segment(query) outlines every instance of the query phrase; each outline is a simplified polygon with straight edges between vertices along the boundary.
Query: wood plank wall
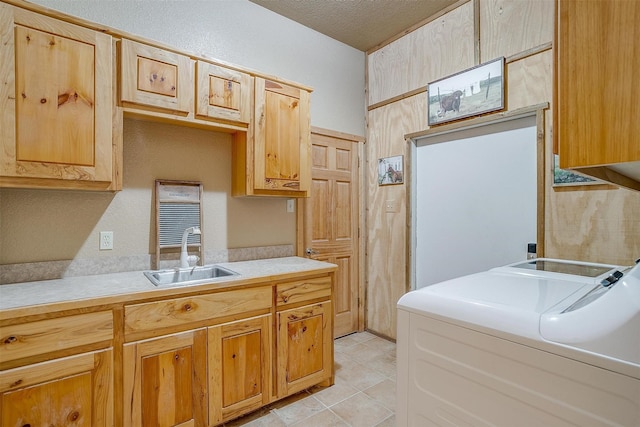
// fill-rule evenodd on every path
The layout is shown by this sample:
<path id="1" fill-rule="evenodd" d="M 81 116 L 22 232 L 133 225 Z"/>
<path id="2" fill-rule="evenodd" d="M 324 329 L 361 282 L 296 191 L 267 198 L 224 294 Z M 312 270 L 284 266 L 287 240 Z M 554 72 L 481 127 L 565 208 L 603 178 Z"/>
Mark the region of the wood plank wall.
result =
<path id="1" fill-rule="evenodd" d="M 506 57 L 506 109 L 512 110 L 548 101 L 553 109 L 553 64 L 554 0 L 461 0 L 454 8 L 413 28 L 404 35 L 367 53 L 367 98 L 368 106 L 366 154 L 367 258 L 366 264 L 367 328 L 375 333 L 396 339 L 396 301 L 408 288 L 406 249 L 409 241 L 406 216 L 407 185 L 377 186 L 377 159 L 384 157 L 407 154 L 408 147 L 403 135 L 427 129 L 426 85 L 430 82 L 501 56 Z M 545 123 L 545 256 L 629 265 L 640 256 L 640 193 L 607 185 L 567 187 L 552 187 L 552 110 L 546 110 Z M 396 212 L 387 212 L 386 206 L 389 199 L 397 205 Z"/>

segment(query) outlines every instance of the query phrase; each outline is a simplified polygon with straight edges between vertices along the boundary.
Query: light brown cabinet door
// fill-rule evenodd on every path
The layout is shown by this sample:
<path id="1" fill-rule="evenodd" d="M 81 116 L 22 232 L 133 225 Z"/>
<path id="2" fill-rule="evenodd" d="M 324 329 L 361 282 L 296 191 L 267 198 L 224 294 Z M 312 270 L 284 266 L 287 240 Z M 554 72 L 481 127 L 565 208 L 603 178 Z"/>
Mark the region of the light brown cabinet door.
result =
<path id="1" fill-rule="evenodd" d="M 30 426 L 40 426 L 109 427 L 113 426 L 113 363 L 111 350 L 105 350 L 50 361 L 4 371 L 0 373 L 1 427 Z"/>
<path id="2" fill-rule="evenodd" d="M 196 67 L 197 82 L 196 107 L 196 115 L 200 118 L 208 118 L 240 123 L 249 125 L 251 117 L 251 104 L 253 92 L 253 77 L 248 74 L 199 60 Z"/>
<path id="3" fill-rule="evenodd" d="M 207 426 L 206 399 L 206 349 L 207 343 L 206 328 L 168 336 L 124 345 L 123 353 L 124 363 L 124 426 L 130 427 L 185 426 Z"/>
<path id="4" fill-rule="evenodd" d="M 590 1 L 560 0 L 558 4 L 556 40 L 554 44 L 556 55 L 557 79 L 556 113 L 554 136 L 559 146 L 560 168 L 575 168 L 606 165 L 640 160 L 640 145 L 637 138 L 640 133 L 640 78 L 638 72 L 640 61 L 637 42 L 640 38 L 640 1 Z"/>
<path id="5" fill-rule="evenodd" d="M 187 56 L 129 40 L 123 38 L 121 42 L 121 101 L 123 105 L 165 111 L 184 116 L 193 112 L 195 83 L 194 78 L 194 61 Z"/>
<path id="6" fill-rule="evenodd" d="M 104 34 L 0 3 L 0 26 L 8 37 L 0 46 L 1 69 L 4 83 L 0 87 L 0 108 L 2 112 L 0 136 L 3 154 L 0 159 L 0 180 L 3 186 L 17 186 L 29 179 L 51 179 L 46 186 L 55 187 L 57 182 L 66 181 L 85 182 L 88 189 L 119 189 L 109 187 L 114 178 L 114 154 L 112 134 L 112 116 L 115 103 L 113 96 L 112 38 Z"/>
<path id="7" fill-rule="evenodd" d="M 330 301 L 320 303 L 278 312 L 277 333 L 278 362 L 277 363 L 278 397 L 282 397 L 302 390 L 329 379 L 333 376 L 332 311 Z"/>
<path id="8" fill-rule="evenodd" d="M 272 345 L 271 332 L 272 326 L 271 321 L 272 317 L 270 314 L 208 328 L 209 392 L 209 424 L 215 425 L 237 417 L 269 403 L 271 392 L 271 351 Z"/>
<path id="9" fill-rule="evenodd" d="M 256 77 L 255 88 L 255 138 L 254 142 L 255 156 L 255 188 L 263 190 L 288 191 L 294 191 L 299 192 L 306 196 L 309 189 L 310 176 L 309 163 L 310 120 L 309 115 L 309 91 Z"/>
<path id="10" fill-rule="evenodd" d="M 316 133 L 312 133 L 311 170 L 312 175 L 310 197 L 304 204 L 304 246 L 309 249 L 307 257 L 336 264 L 338 268 L 335 275 L 334 290 L 334 336 L 339 337 L 357 331 L 362 317 L 359 313 L 359 299 L 360 291 L 358 262 L 358 221 L 359 215 L 358 144 L 352 141 Z"/>

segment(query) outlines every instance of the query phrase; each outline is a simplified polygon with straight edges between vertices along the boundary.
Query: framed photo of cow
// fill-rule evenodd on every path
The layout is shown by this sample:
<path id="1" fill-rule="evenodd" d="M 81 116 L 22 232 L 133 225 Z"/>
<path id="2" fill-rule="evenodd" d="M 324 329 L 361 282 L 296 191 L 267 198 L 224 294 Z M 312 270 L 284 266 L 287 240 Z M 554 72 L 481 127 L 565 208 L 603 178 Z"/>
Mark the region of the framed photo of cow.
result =
<path id="1" fill-rule="evenodd" d="M 504 56 L 493 60 L 428 84 L 428 125 L 430 126 L 504 109 Z"/>

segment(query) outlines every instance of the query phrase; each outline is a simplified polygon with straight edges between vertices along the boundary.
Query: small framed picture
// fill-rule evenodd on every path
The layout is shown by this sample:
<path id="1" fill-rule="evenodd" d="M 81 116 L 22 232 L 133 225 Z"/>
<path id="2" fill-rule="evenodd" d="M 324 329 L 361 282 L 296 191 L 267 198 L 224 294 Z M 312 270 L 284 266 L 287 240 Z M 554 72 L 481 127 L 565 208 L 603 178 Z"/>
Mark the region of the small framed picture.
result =
<path id="1" fill-rule="evenodd" d="M 430 126 L 504 109 L 504 56 L 472 68 L 428 84 L 428 125 Z"/>
<path id="2" fill-rule="evenodd" d="M 403 177 L 403 155 L 383 158 L 378 159 L 378 185 L 384 185 L 401 184 L 404 182 Z"/>

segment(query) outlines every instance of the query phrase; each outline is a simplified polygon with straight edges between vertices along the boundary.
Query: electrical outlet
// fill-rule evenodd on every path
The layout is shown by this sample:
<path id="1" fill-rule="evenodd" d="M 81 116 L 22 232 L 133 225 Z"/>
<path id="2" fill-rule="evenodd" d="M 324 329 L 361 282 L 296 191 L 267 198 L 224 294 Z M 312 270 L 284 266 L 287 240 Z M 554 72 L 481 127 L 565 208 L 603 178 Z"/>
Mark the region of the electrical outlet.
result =
<path id="1" fill-rule="evenodd" d="M 101 231 L 100 234 L 99 249 L 102 250 L 112 250 L 113 248 L 113 231 Z"/>
<path id="2" fill-rule="evenodd" d="M 398 204 L 395 199 L 390 199 L 392 200 L 386 200 L 385 205 L 385 209 L 387 213 L 394 213 L 398 212 Z"/>

